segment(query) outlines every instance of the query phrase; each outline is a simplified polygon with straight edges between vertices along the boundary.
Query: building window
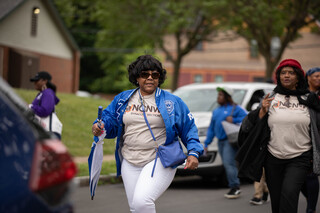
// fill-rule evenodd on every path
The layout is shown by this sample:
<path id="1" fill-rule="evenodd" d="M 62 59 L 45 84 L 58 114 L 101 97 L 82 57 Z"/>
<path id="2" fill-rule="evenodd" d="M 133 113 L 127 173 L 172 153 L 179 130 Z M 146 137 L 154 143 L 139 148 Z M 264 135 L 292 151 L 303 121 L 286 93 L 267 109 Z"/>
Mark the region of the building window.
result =
<path id="1" fill-rule="evenodd" d="M 252 39 L 250 43 L 250 57 L 253 58 L 258 58 L 258 48 L 257 41 L 254 39 Z"/>
<path id="2" fill-rule="evenodd" d="M 272 37 L 271 41 L 271 45 L 270 52 L 272 59 L 278 58 L 277 57 L 280 51 L 281 47 L 281 41 L 279 37 Z"/>
<path id="3" fill-rule="evenodd" d="M 34 7 L 32 11 L 31 29 L 31 36 L 37 36 L 38 18 L 39 13 L 40 15 L 40 8 L 36 7 Z"/>
<path id="4" fill-rule="evenodd" d="M 201 41 L 200 40 L 196 46 L 195 45 L 195 50 L 199 51 L 203 51 L 203 42 Z"/>
<path id="5" fill-rule="evenodd" d="M 253 80 L 255 82 L 265 82 L 265 78 L 263 77 L 254 77 Z"/>
<path id="6" fill-rule="evenodd" d="M 196 83 L 200 83 L 204 80 L 203 79 L 202 75 L 198 74 L 194 76 L 194 82 Z"/>
<path id="7" fill-rule="evenodd" d="M 223 76 L 219 75 L 216 75 L 215 78 L 215 82 L 223 82 Z"/>

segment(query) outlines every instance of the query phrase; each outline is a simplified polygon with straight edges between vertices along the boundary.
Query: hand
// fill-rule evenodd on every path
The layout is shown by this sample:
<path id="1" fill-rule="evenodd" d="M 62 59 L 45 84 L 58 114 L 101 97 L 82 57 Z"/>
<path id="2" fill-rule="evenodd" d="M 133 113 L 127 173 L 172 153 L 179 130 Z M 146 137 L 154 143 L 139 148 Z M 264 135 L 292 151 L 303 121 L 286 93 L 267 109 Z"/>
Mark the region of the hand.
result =
<path id="1" fill-rule="evenodd" d="M 103 132 L 104 127 L 104 123 L 102 122 L 103 123 L 99 124 L 100 126 L 99 128 L 98 123 L 95 123 L 92 127 L 92 132 L 94 136 L 100 136 Z"/>
<path id="2" fill-rule="evenodd" d="M 226 119 L 227 122 L 233 123 L 233 117 L 232 116 L 228 116 Z"/>
<path id="3" fill-rule="evenodd" d="M 44 84 L 41 89 L 42 89 L 42 91 L 46 89 L 47 89 L 47 85 L 45 84 Z"/>
<path id="4" fill-rule="evenodd" d="M 189 169 L 194 170 L 198 168 L 199 161 L 198 160 L 195 156 L 189 155 L 191 156 L 188 156 L 184 169 Z"/>
<path id="5" fill-rule="evenodd" d="M 259 112 L 259 118 L 262 118 L 269 110 L 269 109 L 271 102 L 274 98 L 269 98 L 270 93 L 268 93 L 264 98 L 262 101 L 261 108 Z"/>

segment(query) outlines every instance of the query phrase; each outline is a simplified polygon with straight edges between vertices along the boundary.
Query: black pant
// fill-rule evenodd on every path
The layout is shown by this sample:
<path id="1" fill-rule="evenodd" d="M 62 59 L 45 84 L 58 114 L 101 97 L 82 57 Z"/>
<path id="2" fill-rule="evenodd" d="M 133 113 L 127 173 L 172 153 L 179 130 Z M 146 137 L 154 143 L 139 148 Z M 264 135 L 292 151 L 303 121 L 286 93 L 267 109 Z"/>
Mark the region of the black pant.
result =
<path id="1" fill-rule="evenodd" d="M 312 152 L 308 151 L 297 157 L 290 159 L 280 159 L 276 158 L 269 153 L 267 155 L 265 163 L 266 180 L 270 194 L 272 210 L 273 213 L 293 213 L 297 212 L 299 197 L 299 193 L 308 173 L 309 173 L 312 168 Z"/>
<path id="2" fill-rule="evenodd" d="M 318 199 L 319 191 L 319 182 L 317 174 L 311 173 L 309 174 L 308 174 L 305 182 L 303 185 L 301 190 L 302 194 L 306 197 L 307 201 L 307 208 L 306 212 L 315 212 Z"/>

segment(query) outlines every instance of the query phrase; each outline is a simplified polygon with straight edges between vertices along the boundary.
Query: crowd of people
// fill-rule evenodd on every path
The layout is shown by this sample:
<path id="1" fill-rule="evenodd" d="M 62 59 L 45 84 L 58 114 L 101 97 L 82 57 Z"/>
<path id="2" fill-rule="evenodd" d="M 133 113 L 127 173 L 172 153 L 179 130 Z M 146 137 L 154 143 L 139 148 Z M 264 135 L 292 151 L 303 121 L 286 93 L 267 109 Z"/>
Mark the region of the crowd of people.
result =
<path id="1" fill-rule="evenodd" d="M 307 213 L 316 212 L 319 187 L 318 176 L 320 172 L 320 101 L 319 97 L 320 81 L 320 68 L 312 68 L 305 73 L 299 62 L 293 59 L 282 60 L 275 71 L 276 86 L 273 92 L 262 99 L 258 108 L 248 112 L 232 100 L 233 90 L 230 88 L 217 88 L 218 93 L 217 102 L 220 106 L 212 112 L 211 121 L 203 147 L 200 142 L 193 117 L 185 103 L 179 98 L 159 88 L 166 78 L 166 71 L 159 60 L 150 55 L 142 55 L 128 66 L 129 81 L 137 88 L 119 93 L 102 113 L 102 125 L 98 125 L 96 120 L 92 127 L 92 135 L 99 136 L 105 129 L 107 138 L 113 138 L 117 137 L 116 150 L 117 174 L 122 176 L 129 206 L 131 212 L 155 212 L 155 201 L 169 186 L 176 172 L 176 168 L 181 162 L 173 166 L 165 167 L 161 163 L 156 166 L 158 147 L 162 145 L 167 146 L 177 141 L 179 136 L 186 147 L 188 155 L 184 169 L 197 169 L 199 155 L 206 154 L 208 145 L 212 142 L 215 136 L 218 140 L 218 149 L 224 165 L 230 190 L 224 196 L 230 199 L 238 198 L 241 194 L 239 177 L 250 177 L 254 182 L 255 193 L 249 203 L 259 205 L 267 201 L 270 194 L 272 212 L 297 212 L 299 194 L 301 190 L 307 199 Z M 231 146 L 223 126 L 222 121 L 241 125 L 238 140 L 238 146 Z M 178 153 L 183 150 L 179 146 Z"/>
<path id="2" fill-rule="evenodd" d="M 182 154 L 183 150 L 179 142 L 179 137 L 187 151 L 184 169 L 196 170 L 199 163 L 198 159 L 201 155 L 206 154 L 208 145 L 213 142 L 213 137 L 218 139 L 218 150 L 223 162 L 230 190 L 224 196 L 230 199 L 238 198 L 241 194 L 240 185 L 240 178 L 245 177 L 254 180 L 254 196 L 249 202 L 254 205 L 260 205 L 267 201 L 270 194 L 272 213 L 297 212 L 300 191 L 304 195 L 307 201 L 306 213 L 315 213 L 319 193 L 320 157 L 320 67 L 314 67 L 305 72 L 299 62 L 293 59 L 286 59 L 280 62 L 275 71 L 276 86 L 271 94 L 266 94 L 260 103 L 259 107 L 248 112 L 232 100 L 233 90 L 229 88 L 217 87 L 218 96 L 216 102 L 220 105 L 212 113 L 211 122 L 207 133 L 207 137 L 203 146 L 199 140 L 198 131 L 193 117 L 186 104 L 178 97 L 160 88 L 165 81 L 167 72 L 163 67 L 161 62 L 151 55 L 141 55 L 128 66 L 129 81 L 137 88 L 122 92 L 115 97 L 107 108 L 103 110 L 101 121 L 98 126 L 97 119 L 92 126 L 92 135 L 99 136 L 104 130 L 107 138 L 116 138 L 116 155 L 117 175 L 122 176 L 124 187 L 131 212 L 149 213 L 156 212 L 155 201 L 164 193 L 171 183 L 176 172 L 177 167 L 185 161 L 178 161 L 170 148 L 173 144 L 178 143 L 173 152 Z M 52 77 L 47 71 L 40 71 L 31 80 L 39 92 L 34 100 L 29 106 L 39 118 L 46 118 L 55 112 L 55 105 L 59 103 L 56 93 L 56 87 L 51 81 Z M 241 125 L 238 138 L 238 146 L 233 146 L 229 143 L 227 135 L 222 124 L 223 121 Z M 167 148 L 162 151 L 171 153 L 165 157 L 160 156 L 160 146 Z M 174 162 L 169 166 L 163 161 Z M 62 135 L 54 132 L 59 139 Z"/>

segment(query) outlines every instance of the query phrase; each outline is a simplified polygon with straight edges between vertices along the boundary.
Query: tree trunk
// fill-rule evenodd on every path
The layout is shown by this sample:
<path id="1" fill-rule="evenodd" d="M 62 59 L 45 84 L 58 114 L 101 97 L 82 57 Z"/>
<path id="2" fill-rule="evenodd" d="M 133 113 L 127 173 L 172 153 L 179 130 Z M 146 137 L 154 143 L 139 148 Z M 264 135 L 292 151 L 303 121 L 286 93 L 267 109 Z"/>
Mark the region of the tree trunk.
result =
<path id="1" fill-rule="evenodd" d="M 278 56 L 277 58 L 265 57 L 266 65 L 266 70 L 265 74 L 266 72 L 265 79 L 266 81 L 270 81 L 270 80 L 274 81 L 276 80 L 274 74 L 274 72 L 279 61 L 280 55 L 278 59 Z"/>
<path id="2" fill-rule="evenodd" d="M 269 57 L 267 57 L 265 58 L 266 64 L 266 71 L 265 80 L 267 81 L 271 79 L 273 80 L 273 75 L 272 77 L 273 69 L 273 68 L 271 60 Z"/>
<path id="3" fill-rule="evenodd" d="M 176 60 L 174 60 L 174 64 L 173 77 L 172 84 L 171 88 L 173 92 L 174 91 L 178 88 L 178 84 L 180 69 L 181 62 L 181 58 L 178 56 Z"/>

